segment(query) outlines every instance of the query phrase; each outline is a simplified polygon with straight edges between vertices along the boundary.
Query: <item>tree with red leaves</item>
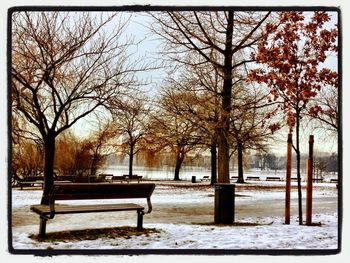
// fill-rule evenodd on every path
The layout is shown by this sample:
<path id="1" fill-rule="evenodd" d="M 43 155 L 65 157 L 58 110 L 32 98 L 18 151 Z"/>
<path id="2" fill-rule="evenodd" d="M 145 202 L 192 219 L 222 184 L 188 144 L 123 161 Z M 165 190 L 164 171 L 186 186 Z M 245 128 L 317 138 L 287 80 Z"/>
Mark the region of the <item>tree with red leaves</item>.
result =
<path id="1" fill-rule="evenodd" d="M 268 34 L 259 41 L 257 52 L 252 54 L 252 58 L 263 67 L 254 69 L 250 73 L 250 79 L 259 83 L 265 83 L 270 89 L 270 100 L 280 101 L 278 108 L 283 114 L 289 127 L 290 133 L 295 129 L 296 141 L 293 147 L 296 153 L 297 161 L 298 195 L 299 217 L 299 224 L 302 225 L 302 205 L 300 163 L 300 124 L 302 116 L 308 113 L 309 103 L 318 93 L 323 85 L 332 82 L 337 82 L 337 73 L 325 67 L 324 63 L 330 53 L 337 51 L 337 38 L 338 32 L 336 27 L 329 29 L 325 24 L 332 19 L 329 13 L 321 11 L 314 12 L 311 14 L 307 12 L 291 11 L 279 13 L 279 24 L 268 24 L 265 29 Z"/>

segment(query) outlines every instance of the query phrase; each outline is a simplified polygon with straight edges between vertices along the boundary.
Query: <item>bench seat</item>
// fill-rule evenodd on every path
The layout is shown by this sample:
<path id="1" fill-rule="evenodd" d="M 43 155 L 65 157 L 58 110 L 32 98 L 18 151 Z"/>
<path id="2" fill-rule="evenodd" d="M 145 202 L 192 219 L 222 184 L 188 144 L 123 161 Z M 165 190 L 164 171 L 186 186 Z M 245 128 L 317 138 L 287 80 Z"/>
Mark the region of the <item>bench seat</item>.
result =
<path id="1" fill-rule="evenodd" d="M 141 206 L 136 204 L 130 203 L 127 203 L 123 204 L 110 204 L 88 205 L 60 205 L 56 204 L 55 209 L 55 214 L 65 214 L 82 213 L 105 212 L 121 211 L 144 210 L 144 207 Z M 50 212 L 50 207 L 47 205 L 34 205 L 30 207 L 32 211 L 42 216 L 45 216 L 50 215 L 51 211 Z"/>

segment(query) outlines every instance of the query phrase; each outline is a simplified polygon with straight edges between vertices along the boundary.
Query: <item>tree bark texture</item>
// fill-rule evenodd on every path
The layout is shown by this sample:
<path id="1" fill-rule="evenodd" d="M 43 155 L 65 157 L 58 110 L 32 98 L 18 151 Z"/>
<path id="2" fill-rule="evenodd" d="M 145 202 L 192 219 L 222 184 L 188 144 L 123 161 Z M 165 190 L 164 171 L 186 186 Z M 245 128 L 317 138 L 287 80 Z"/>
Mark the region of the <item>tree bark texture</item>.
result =
<path id="1" fill-rule="evenodd" d="M 220 122 L 221 124 L 218 130 L 218 183 L 229 183 L 229 144 L 228 140 L 229 128 L 229 118 L 231 111 L 232 84 L 232 71 L 233 67 L 232 62 L 232 47 L 233 25 L 233 11 L 229 11 L 228 14 L 226 36 L 225 50 L 224 67 L 224 77 L 222 93 L 222 110 L 220 118 Z"/>
<path id="2" fill-rule="evenodd" d="M 129 158 L 129 178 L 131 178 L 133 174 L 133 167 L 134 151 L 134 146 L 131 145 L 130 147 Z"/>
<path id="3" fill-rule="evenodd" d="M 290 224 L 290 209 L 291 189 L 291 179 L 292 159 L 292 134 L 290 133 L 288 134 L 287 145 L 287 154 L 286 173 L 286 186 L 285 205 L 285 224 Z"/>
<path id="4" fill-rule="evenodd" d="M 48 196 L 53 184 L 54 180 L 54 176 L 53 172 L 54 170 L 55 148 L 55 136 L 50 134 L 49 134 L 45 137 L 44 142 L 44 184 L 43 195 L 41 200 L 41 204 L 48 204 L 49 200 L 48 201 Z"/>
<path id="5" fill-rule="evenodd" d="M 303 224 L 303 220 L 302 201 L 301 180 L 301 170 L 300 172 L 301 165 L 300 146 L 299 135 L 300 137 L 300 115 L 301 114 L 297 113 L 296 120 L 296 150 L 297 166 L 297 170 L 298 190 L 298 209 L 299 225 L 301 225 Z"/>
<path id="6" fill-rule="evenodd" d="M 211 185 L 214 185 L 217 181 L 217 154 L 216 141 L 211 144 L 210 153 L 211 151 Z"/>
<path id="7" fill-rule="evenodd" d="M 180 152 L 178 152 L 177 155 L 176 159 L 176 163 L 174 177 L 174 181 L 178 181 L 180 180 L 180 176 L 179 175 L 180 171 L 184 158 L 184 154 Z"/>
<path id="8" fill-rule="evenodd" d="M 238 161 L 238 176 L 237 183 L 244 183 L 243 170 L 243 146 L 241 141 L 238 141 L 237 145 Z"/>

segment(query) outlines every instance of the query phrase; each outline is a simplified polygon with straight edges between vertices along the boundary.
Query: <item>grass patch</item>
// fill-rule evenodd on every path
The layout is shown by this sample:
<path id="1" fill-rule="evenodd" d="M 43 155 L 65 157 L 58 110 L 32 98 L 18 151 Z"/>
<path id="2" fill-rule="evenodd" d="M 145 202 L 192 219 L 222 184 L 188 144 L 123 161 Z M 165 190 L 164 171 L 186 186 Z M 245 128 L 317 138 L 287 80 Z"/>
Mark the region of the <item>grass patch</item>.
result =
<path id="1" fill-rule="evenodd" d="M 33 234 L 29 235 L 29 238 L 39 241 L 52 242 L 65 242 L 76 241 L 91 240 L 95 240 L 101 238 L 111 238 L 109 239 L 122 238 L 128 239 L 134 236 L 138 236 L 143 235 L 148 236 L 154 233 L 160 233 L 160 231 L 154 228 L 144 228 L 141 230 L 139 230 L 135 227 L 122 226 L 122 227 L 95 229 L 76 230 L 47 233 L 45 238 L 39 238 L 37 234 Z"/>

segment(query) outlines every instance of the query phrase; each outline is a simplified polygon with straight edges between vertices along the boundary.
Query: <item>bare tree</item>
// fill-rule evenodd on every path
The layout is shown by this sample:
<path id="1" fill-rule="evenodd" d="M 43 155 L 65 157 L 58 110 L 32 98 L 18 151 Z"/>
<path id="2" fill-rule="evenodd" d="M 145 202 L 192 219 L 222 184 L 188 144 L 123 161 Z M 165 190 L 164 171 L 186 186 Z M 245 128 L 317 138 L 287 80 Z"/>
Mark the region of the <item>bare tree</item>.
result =
<path id="1" fill-rule="evenodd" d="M 323 128 L 334 133 L 337 133 L 339 125 L 338 120 L 338 91 L 336 86 L 331 86 L 325 85 L 321 90 L 316 98 L 311 101 L 312 106 L 310 108 L 308 114 L 312 119 L 316 119 L 321 123 Z"/>
<path id="2" fill-rule="evenodd" d="M 19 178 L 25 178 L 29 176 L 38 176 L 42 174 L 43 168 L 43 162 L 41 157 L 43 149 L 42 144 L 37 144 L 32 140 L 21 137 L 17 143 L 13 145 L 12 152 L 12 157 L 11 161 L 12 163 L 12 167 L 13 179 Z"/>
<path id="3" fill-rule="evenodd" d="M 234 84 L 234 79 L 233 70 L 247 63 L 253 61 L 245 55 L 246 51 L 255 44 L 261 36 L 260 26 L 266 21 L 271 12 L 237 12 L 232 10 L 222 12 L 203 12 L 199 11 L 189 12 L 169 12 L 152 14 L 156 22 L 153 27 L 153 31 L 163 37 L 166 41 L 167 49 L 164 53 L 168 54 L 171 60 L 179 63 L 195 66 L 206 63 L 210 63 L 218 72 L 222 80 L 222 86 L 219 93 L 221 102 L 220 109 L 219 123 L 217 131 L 218 159 L 218 169 L 219 175 L 218 182 L 223 183 L 229 182 L 229 123 L 230 115 L 232 108 L 232 88 Z M 189 62 L 183 54 L 188 52 L 198 54 L 198 59 Z"/>
<path id="4" fill-rule="evenodd" d="M 267 118 L 267 114 L 272 110 L 270 106 L 274 103 L 268 103 L 267 98 L 268 94 L 260 87 L 256 87 L 243 82 L 244 88 L 237 86 L 233 88 L 233 96 L 235 99 L 232 104 L 232 109 L 230 121 L 230 133 L 233 153 L 237 153 L 238 171 L 238 183 L 244 183 L 243 170 L 244 167 L 243 162 L 243 155 L 245 150 L 249 150 L 266 151 L 268 146 L 267 147 L 268 141 L 272 139 L 272 134 L 281 127 L 279 123 L 273 123 L 273 118 Z"/>
<path id="5" fill-rule="evenodd" d="M 91 153 L 90 156 L 91 160 L 90 171 L 90 175 L 95 176 L 97 171 L 104 163 L 107 157 L 111 153 L 112 149 L 110 144 L 110 140 L 114 137 L 115 133 L 114 132 L 114 125 L 109 121 L 98 120 L 97 130 L 92 133 L 83 143 L 85 144 L 87 149 L 89 149 Z"/>
<path id="6" fill-rule="evenodd" d="M 100 13 L 100 16 L 85 12 L 74 13 L 66 12 L 18 12 L 12 14 L 12 105 L 30 124 L 36 128 L 44 144 L 44 170 L 45 180 L 42 204 L 48 203 L 48 194 L 53 182 L 53 173 L 56 137 L 110 99 L 121 94 L 122 88 L 133 83 L 136 66 L 129 62 L 128 46 L 132 45 L 132 40 L 121 36 L 128 23 L 128 18 L 115 14 Z M 113 22 L 115 22 L 112 30 L 106 27 Z"/>
<path id="7" fill-rule="evenodd" d="M 154 143 L 158 144 L 158 150 L 170 149 L 170 150 L 175 156 L 175 163 L 174 180 L 180 180 L 179 172 L 186 156 L 189 152 L 195 149 L 200 144 L 201 138 L 198 133 L 197 127 L 183 115 L 180 113 L 185 111 L 186 105 L 182 103 L 183 97 L 187 94 L 178 92 L 170 86 L 162 90 L 162 94 L 158 102 L 159 110 L 154 114 L 152 114 L 150 127 L 151 129 L 149 135 L 148 135 Z"/>
<path id="8" fill-rule="evenodd" d="M 210 148 L 212 169 L 211 184 L 216 182 L 216 145 L 218 130 L 219 125 L 220 127 L 218 106 L 220 99 L 219 93 L 222 80 L 217 71 L 209 63 L 192 67 L 188 66 L 184 68 L 177 80 L 171 77 L 172 89 L 183 94 L 177 103 L 182 107 L 179 114 L 198 129 L 198 136 L 201 136 L 203 145 Z M 280 126 L 277 124 L 273 124 L 272 119 L 266 117 L 268 109 L 274 102 L 268 103 L 266 90 L 255 86 L 245 80 L 247 75 L 245 71 L 236 74 L 235 83 L 232 88 L 232 110 L 230 115 L 229 130 L 228 136 L 230 148 L 234 150 L 230 155 L 236 152 L 238 156 L 238 182 L 243 184 L 243 152 L 248 149 L 252 149 L 259 150 L 266 149 L 267 141 L 270 138 L 273 131 Z"/>
<path id="9" fill-rule="evenodd" d="M 177 111 L 180 118 L 184 119 L 194 127 L 196 127 L 197 132 L 196 136 L 201 138 L 198 147 L 204 150 L 209 148 L 211 153 L 211 183 L 212 185 L 217 182 L 217 130 L 219 123 L 219 112 L 218 105 L 220 100 L 218 95 L 219 77 L 217 74 L 213 74 L 213 70 L 210 64 L 205 64 L 195 67 L 186 67 L 180 74 L 182 75 L 177 78 L 179 79 L 169 78 L 168 80 L 172 90 L 179 95 L 179 101 L 177 101 L 177 107 L 182 109 Z"/>
<path id="10" fill-rule="evenodd" d="M 81 141 L 72 133 L 68 130 L 67 130 L 59 135 L 56 140 L 56 144 L 55 152 L 56 150 L 54 165 L 55 171 L 57 175 L 74 175 L 76 172 L 76 161 L 77 153 L 81 145 Z M 79 157 L 82 158 L 82 156 Z"/>
<path id="11" fill-rule="evenodd" d="M 119 100 L 114 103 L 109 101 L 109 108 L 112 113 L 114 130 L 117 135 L 121 141 L 121 143 L 117 143 L 122 152 L 129 156 L 129 177 L 131 178 L 133 174 L 133 166 L 134 156 L 145 146 L 142 141 L 149 128 L 148 121 L 150 109 L 147 105 L 148 101 L 147 97 L 142 95 L 138 94 L 137 98 L 129 98 L 122 102 Z"/>

